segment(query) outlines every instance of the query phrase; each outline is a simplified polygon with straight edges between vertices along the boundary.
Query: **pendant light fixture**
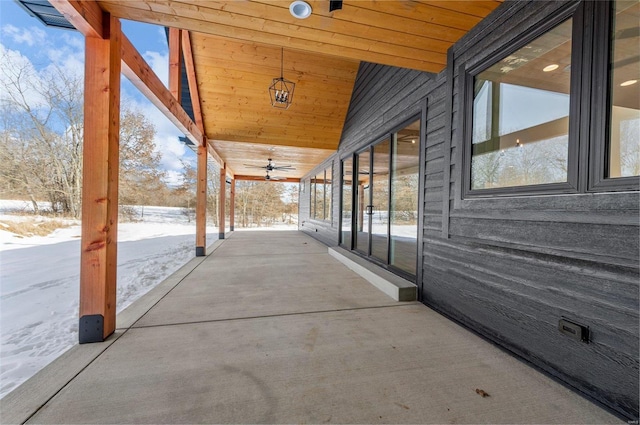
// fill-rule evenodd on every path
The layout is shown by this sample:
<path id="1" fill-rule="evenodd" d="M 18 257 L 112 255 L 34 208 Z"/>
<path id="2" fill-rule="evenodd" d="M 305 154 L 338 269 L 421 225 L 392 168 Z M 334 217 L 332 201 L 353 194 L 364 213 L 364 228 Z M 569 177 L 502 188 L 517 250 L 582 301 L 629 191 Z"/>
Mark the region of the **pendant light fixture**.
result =
<path id="1" fill-rule="evenodd" d="M 272 83 L 269 87 L 269 91 L 272 107 L 283 109 L 288 109 L 292 102 L 295 86 L 294 82 L 284 79 L 283 74 L 283 48 L 281 48 L 281 77 L 273 79 Z"/>

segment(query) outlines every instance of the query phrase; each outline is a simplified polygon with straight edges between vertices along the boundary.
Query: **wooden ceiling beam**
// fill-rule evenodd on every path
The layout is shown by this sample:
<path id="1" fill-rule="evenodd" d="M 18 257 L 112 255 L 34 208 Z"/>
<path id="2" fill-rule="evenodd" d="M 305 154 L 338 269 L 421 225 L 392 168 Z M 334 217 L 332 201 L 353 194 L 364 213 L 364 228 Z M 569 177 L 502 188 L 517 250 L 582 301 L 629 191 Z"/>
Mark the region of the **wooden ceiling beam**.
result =
<path id="1" fill-rule="evenodd" d="M 169 54 L 169 71 L 168 75 L 169 89 L 173 97 L 180 103 L 181 101 L 181 80 L 182 82 L 181 74 L 182 66 L 181 68 L 182 60 L 182 45 L 181 41 L 182 31 L 176 28 L 169 28 L 168 46 Z"/>
<path id="2" fill-rule="evenodd" d="M 199 89 L 196 72 L 194 64 L 194 58 L 190 35 L 189 31 L 183 31 L 182 38 L 182 49 L 185 63 L 185 67 L 191 100 L 196 124 L 201 131 L 205 133 L 204 121 L 203 120 Z"/>
<path id="3" fill-rule="evenodd" d="M 216 162 L 221 166 L 223 166 L 225 162 L 211 144 L 212 143 L 207 142 L 207 149 L 209 153 Z"/>
<path id="4" fill-rule="evenodd" d="M 56 8 L 65 18 L 71 24 L 86 37 L 108 38 L 105 28 L 108 27 L 103 24 L 104 20 L 104 13 L 100 6 L 95 1 L 63 0 L 50 0 L 50 4 Z"/>
<path id="5" fill-rule="evenodd" d="M 124 34 L 122 34 L 122 73 L 161 111 L 191 140 L 199 147 L 203 144 L 203 132 L 199 130 L 172 94 L 164 85 Z M 51 4 L 86 37 L 95 37 L 104 38 L 104 18 L 105 14 L 96 1 L 59 0 L 52 0 Z"/>
<path id="6" fill-rule="evenodd" d="M 124 34 L 122 35 L 122 73 L 181 131 L 197 146 L 201 146 L 203 142 L 203 134 L 168 89 L 167 89 L 159 78 Z"/>
<path id="7" fill-rule="evenodd" d="M 184 30 L 182 33 L 182 50 L 189 89 L 195 121 L 198 128 L 202 133 L 204 138 L 206 137 L 205 126 L 200 97 L 200 93 L 195 66 L 190 34 L 189 31 Z M 215 161 L 222 167 L 224 166 L 225 162 L 220 155 L 210 143 L 206 142 L 208 152 Z"/>

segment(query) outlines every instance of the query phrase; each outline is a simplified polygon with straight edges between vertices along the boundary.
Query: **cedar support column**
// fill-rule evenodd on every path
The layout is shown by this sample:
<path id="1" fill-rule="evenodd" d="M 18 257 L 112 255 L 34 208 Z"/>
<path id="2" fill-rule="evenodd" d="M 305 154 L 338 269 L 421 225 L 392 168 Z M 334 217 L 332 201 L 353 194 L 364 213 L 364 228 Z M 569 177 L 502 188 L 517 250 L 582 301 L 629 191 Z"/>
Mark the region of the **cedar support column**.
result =
<path id="1" fill-rule="evenodd" d="M 198 146 L 197 151 L 197 186 L 196 215 L 196 256 L 206 256 L 206 213 L 207 191 L 207 159 L 208 155 L 207 148 L 207 143 L 205 139 L 202 146 Z"/>
<path id="2" fill-rule="evenodd" d="M 235 215 L 235 183 L 236 181 L 234 177 L 231 181 L 230 196 L 230 231 L 234 231 Z"/>
<path id="3" fill-rule="evenodd" d="M 176 28 L 169 28 L 169 35 L 168 39 L 169 49 L 169 89 L 174 98 L 180 105 L 181 99 L 181 75 L 182 53 L 181 30 Z"/>
<path id="4" fill-rule="evenodd" d="M 119 139 L 120 111 L 121 35 L 119 19 L 105 15 L 103 37 L 89 36 L 85 37 L 85 76 L 82 217 L 79 323 L 79 343 L 102 342 L 115 331 L 116 317 L 117 238 L 118 210 Z"/>
<path id="5" fill-rule="evenodd" d="M 219 239 L 225 239 L 225 220 L 226 222 L 225 213 L 226 189 L 226 163 L 221 166 L 220 171 L 220 179 L 219 198 L 218 209 L 219 214 L 218 218 L 219 226 Z"/>

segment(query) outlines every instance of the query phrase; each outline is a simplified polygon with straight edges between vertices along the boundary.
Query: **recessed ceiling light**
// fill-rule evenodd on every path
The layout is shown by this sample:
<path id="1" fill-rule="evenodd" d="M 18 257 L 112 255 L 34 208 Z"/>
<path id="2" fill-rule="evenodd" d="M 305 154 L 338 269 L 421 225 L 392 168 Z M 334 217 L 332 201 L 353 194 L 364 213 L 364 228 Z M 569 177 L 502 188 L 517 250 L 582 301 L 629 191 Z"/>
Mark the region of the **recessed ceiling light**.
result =
<path id="1" fill-rule="evenodd" d="M 620 84 L 620 86 L 624 87 L 632 85 L 638 82 L 638 80 L 628 80 Z"/>
<path id="2" fill-rule="evenodd" d="M 544 68 L 543 69 L 544 72 L 550 72 L 555 70 L 559 68 L 559 65 L 557 64 L 553 64 L 549 65 Z"/>
<path id="3" fill-rule="evenodd" d="M 411 141 L 412 144 L 415 144 L 416 142 L 415 138 L 414 140 L 413 138 Z"/>
<path id="4" fill-rule="evenodd" d="M 296 0 L 290 4 L 289 10 L 292 16 L 299 19 L 304 19 L 310 16 L 312 9 L 310 5 L 304 1 Z"/>

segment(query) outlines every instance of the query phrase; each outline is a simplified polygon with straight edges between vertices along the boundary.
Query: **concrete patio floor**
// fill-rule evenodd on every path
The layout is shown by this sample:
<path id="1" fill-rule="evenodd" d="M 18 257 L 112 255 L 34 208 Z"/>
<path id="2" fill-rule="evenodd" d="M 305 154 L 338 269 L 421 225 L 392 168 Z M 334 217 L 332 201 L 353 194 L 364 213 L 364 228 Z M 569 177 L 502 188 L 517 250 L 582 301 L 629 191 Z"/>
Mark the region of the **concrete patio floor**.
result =
<path id="1" fill-rule="evenodd" d="M 326 246 L 298 231 L 266 232 L 235 232 L 206 257 L 198 257 L 118 316 L 118 332 L 104 343 L 77 346 L 0 402 L 1 422 L 56 423 L 624 423 L 616 417 L 468 331 L 417 302 L 397 303 L 329 255 Z"/>

